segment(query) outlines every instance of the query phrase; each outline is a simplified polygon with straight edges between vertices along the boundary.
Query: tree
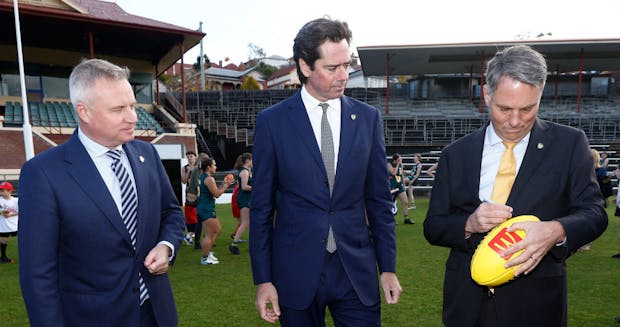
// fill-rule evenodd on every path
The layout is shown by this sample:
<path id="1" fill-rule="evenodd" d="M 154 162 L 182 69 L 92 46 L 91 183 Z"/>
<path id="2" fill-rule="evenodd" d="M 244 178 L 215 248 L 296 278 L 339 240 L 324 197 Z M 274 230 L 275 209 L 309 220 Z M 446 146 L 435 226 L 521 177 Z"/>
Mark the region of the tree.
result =
<path id="1" fill-rule="evenodd" d="M 259 90 L 261 89 L 259 84 L 252 76 L 248 76 L 243 82 L 241 86 L 240 87 L 241 90 Z"/>
<path id="2" fill-rule="evenodd" d="M 264 64 L 266 63 L 261 62 L 256 68 L 256 72 L 257 70 L 267 81 L 278 69 L 279 68 L 270 65 Z"/>
<path id="3" fill-rule="evenodd" d="M 249 60 L 265 58 L 266 57 L 266 53 L 263 48 L 250 42 L 249 44 L 248 42 L 248 48 L 250 49 L 249 56 Z"/>
<path id="4" fill-rule="evenodd" d="M 196 61 L 193 65 L 193 69 L 196 71 L 200 71 L 201 67 L 201 63 L 202 64 L 206 65 L 206 69 L 210 67 L 210 61 L 207 55 L 205 54 L 203 54 L 203 59 L 202 61 L 200 56 L 197 56 Z"/>

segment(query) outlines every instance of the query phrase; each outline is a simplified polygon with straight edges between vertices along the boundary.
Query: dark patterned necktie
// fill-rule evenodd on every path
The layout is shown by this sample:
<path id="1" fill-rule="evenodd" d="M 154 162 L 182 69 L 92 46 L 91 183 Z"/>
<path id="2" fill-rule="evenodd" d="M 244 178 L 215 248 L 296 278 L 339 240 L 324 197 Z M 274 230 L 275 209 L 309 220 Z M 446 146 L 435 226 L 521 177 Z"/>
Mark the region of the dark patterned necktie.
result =
<path id="1" fill-rule="evenodd" d="M 319 105 L 323 111 L 321 123 L 321 154 L 327 173 L 330 195 L 332 194 L 335 177 L 335 159 L 333 139 L 332 131 L 327 118 L 327 110 L 330 106 L 326 103 L 320 103 Z M 330 224 L 326 248 L 329 253 L 335 252 L 337 248 L 332 228 Z"/>
<path id="2" fill-rule="evenodd" d="M 128 231 L 132 245 L 135 251 L 137 224 L 137 193 L 133 182 L 128 172 L 121 162 L 121 150 L 110 150 L 105 154 L 113 160 L 113 162 L 111 166 L 119 182 L 121 194 L 122 219 Z M 141 306 L 145 300 L 149 298 L 148 291 L 139 272 L 140 302 Z"/>

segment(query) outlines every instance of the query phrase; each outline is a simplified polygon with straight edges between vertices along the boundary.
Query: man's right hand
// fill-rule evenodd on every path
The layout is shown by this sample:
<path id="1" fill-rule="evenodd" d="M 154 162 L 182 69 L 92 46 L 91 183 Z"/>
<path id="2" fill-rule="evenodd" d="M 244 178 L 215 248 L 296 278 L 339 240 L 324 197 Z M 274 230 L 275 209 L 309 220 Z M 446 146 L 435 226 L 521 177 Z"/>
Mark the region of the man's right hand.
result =
<path id="1" fill-rule="evenodd" d="M 468 218 L 465 227 L 465 233 L 467 237 L 474 233 L 485 233 L 508 219 L 512 218 L 513 208 L 505 205 L 486 202 L 483 202 Z"/>
<path id="2" fill-rule="evenodd" d="M 275 287 L 270 281 L 266 283 L 259 284 L 257 289 L 256 304 L 257 309 L 261 318 L 266 321 L 270 323 L 275 323 L 279 319 L 280 313 L 277 291 Z"/>

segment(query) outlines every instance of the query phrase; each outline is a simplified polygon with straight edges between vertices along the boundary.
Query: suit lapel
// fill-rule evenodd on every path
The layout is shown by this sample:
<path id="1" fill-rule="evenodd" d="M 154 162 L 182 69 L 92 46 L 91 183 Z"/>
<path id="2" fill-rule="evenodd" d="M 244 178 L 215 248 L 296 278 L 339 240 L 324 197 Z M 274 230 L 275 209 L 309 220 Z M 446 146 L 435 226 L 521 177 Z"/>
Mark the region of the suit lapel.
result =
<path id="1" fill-rule="evenodd" d="M 341 178 L 339 172 L 345 167 L 345 163 L 353 144 L 355 135 L 357 135 L 357 129 L 358 125 L 352 117 L 356 117 L 359 113 L 356 112 L 352 102 L 347 97 L 343 96 L 341 99 L 341 120 L 340 135 L 338 155 L 338 165 L 336 168 L 336 173 L 334 189 L 338 184 L 338 180 Z"/>
<path id="2" fill-rule="evenodd" d="M 100 174 L 85 148 L 79 140 L 76 131 L 70 139 L 68 145 L 65 160 L 68 164 L 68 170 L 70 175 L 74 178 L 77 183 L 92 200 L 95 205 L 101 210 L 104 215 L 129 244 L 131 244 L 130 237 L 126 227 L 123 223 L 115 203 L 104 182 Z"/>
<path id="3" fill-rule="evenodd" d="M 546 136 L 546 125 L 542 120 L 537 119 L 533 126 L 525 155 L 516 178 L 509 197 L 507 203 L 513 204 L 518 197 L 521 190 L 525 189 L 525 186 L 541 163 L 548 149 L 550 149 L 551 144 L 549 144 L 550 140 Z"/>
<path id="4" fill-rule="evenodd" d="M 323 172 L 325 179 L 326 177 L 326 170 L 321 155 L 320 150 L 315 137 L 314 132 L 302 100 L 301 99 L 301 94 L 299 91 L 296 96 L 287 102 L 288 110 L 288 118 L 292 128 L 293 134 L 297 134 L 303 143 L 307 148 L 313 159 Z"/>
<path id="5" fill-rule="evenodd" d="M 465 177 L 466 181 L 464 184 L 472 188 L 465 192 L 472 192 L 469 194 L 476 194 L 475 198 L 479 200 L 480 174 L 482 159 L 482 155 L 486 130 L 486 126 L 476 131 L 475 131 L 471 140 L 466 146 L 461 154 L 462 156 L 462 161 L 465 166 L 463 172 L 467 172 Z"/>

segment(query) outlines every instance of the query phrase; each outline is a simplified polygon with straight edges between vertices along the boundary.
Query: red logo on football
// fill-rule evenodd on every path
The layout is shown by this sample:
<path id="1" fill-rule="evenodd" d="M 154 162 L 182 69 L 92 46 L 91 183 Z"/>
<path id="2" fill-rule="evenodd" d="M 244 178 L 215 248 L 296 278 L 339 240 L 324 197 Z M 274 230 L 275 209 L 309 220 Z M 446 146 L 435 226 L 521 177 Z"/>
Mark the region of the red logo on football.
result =
<path id="1" fill-rule="evenodd" d="M 507 232 L 507 228 L 503 228 L 494 238 L 489 241 L 488 246 L 492 249 L 498 254 L 506 249 L 511 246 L 522 240 L 522 238 L 515 232 Z M 504 258 L 507 262 L 510 258 Z"/>

